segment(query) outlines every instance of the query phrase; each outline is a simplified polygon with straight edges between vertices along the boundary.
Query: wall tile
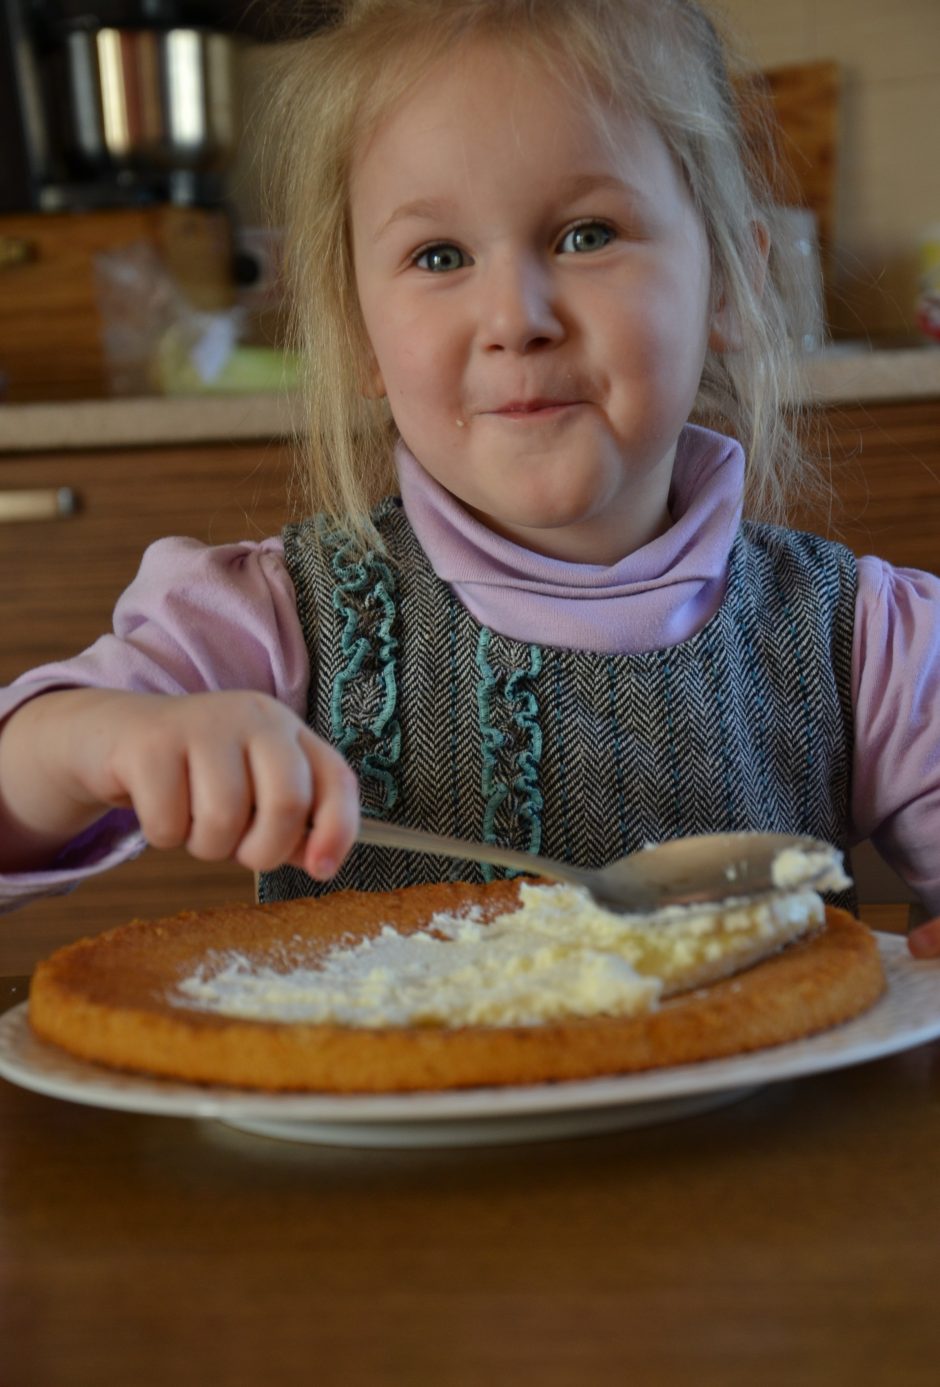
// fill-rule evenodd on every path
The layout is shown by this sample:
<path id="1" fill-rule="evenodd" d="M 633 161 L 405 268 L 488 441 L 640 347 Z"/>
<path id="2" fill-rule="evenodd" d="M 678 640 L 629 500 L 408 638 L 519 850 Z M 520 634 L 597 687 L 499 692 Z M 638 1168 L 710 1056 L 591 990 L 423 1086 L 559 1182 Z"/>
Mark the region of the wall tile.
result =
<path id="1" fill-rule="evenodd" d="M 913 14 L 909 11 L 921 11 L 919 0 L 906 0 L 901 4 L 880 6 L 876 14 L 862 14 L 849 25 L 832 19 L 831 9 L 842 10 L 844 0 L 818 0 L 819 16 L 814 44 L 821 55 L 829 54 L 864 81 L 896 80 L 901 81 L 931 77 L 940 78 L 940 0 L 930 0 L 929 12 Z"/>
<path id="2" fill-rule="evenodd" d="M 759 67 L 767 67 L 811 60 L 813 56 L 813 27 L 816 0 L 792 0 L 784 5 L 756 0 L 706 0 L 707 7 L 732 37 L 743 57 Z"/>
<path id="3" fill-rule="evenodd" d="M 938 8 L 936 0 L 871 0 L 812 0 L 819 25 L 839 26 L 847 34 L 859 28 L 899 28 L 935 30 Z M 758 13 L 772 5 L 772 0 L 753 0 L 753 9 Z"/>

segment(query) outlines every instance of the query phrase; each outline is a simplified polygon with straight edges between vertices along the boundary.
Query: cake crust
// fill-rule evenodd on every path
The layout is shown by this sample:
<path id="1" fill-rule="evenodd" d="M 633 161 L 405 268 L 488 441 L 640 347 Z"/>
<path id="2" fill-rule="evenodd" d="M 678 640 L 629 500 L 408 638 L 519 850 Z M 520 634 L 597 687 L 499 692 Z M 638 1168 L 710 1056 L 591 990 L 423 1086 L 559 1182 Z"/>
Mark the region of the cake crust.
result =
<path id="1" fill-rule="evenodd" d="M 510 908 L 517 898 L 517 882 L 499 881 L 486 886 L 446 882 L 387 893 L 339 892 L 315 899 L 260 905 L 237 905 L 150 921 L 137 921 L 60 949 L 37 967 L 30 990 L 29 1015 L 35 1034 L 81 1059 L 152 1076 L 270 1091 L 376 1093 L 529 1084 L 607 1076 L 725 1057 L 792 1041 L 839 1024 L 867 1009 L 884 990 L 885 980 L 875 940 L 868 928 L 843 911 L 827 908 L 824 929 L 728 979 L 665 1001 L 657 1010 L 636 1017 L 595 1017 L 525 1026 L 407 1027 L 372 1028 L 235 1019 L 171 1002 L 174 987 L 213 952 L 238 952 L 277 969 L 308 966 L 339 942 L 355 943 L 389 925 L 406 934 L 426 927 L 434 914 L 476 907 L 485 920 Z"/>

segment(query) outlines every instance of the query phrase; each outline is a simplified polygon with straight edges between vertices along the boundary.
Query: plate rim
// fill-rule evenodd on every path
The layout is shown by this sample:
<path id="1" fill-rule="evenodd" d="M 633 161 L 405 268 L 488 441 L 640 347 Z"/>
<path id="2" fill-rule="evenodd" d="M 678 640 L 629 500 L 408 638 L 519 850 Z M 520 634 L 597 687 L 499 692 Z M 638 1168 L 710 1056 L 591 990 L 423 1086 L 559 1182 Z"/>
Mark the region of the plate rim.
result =
<path id="1" fill-rule="evenodd" d="M 663 1101 L 750 1085 L 762 1085 L 846 1068 L 913 1048 L 940 1036 L 940 959 L 926 962 L 912 959 L 903 937 L 875 932 L 889 978 L 888 991 L 864 1014 L 814 1036 L 743 1054 L 644 1072 L 546 1083 L 382 1094 L 271 1093 L 186 1082 L 118 1071 L 72 1057 L 32 1034 L 28 1024 L 28 999 L 0 1015 L 0 1076 L 13 1084 L 50 1097 L 120 1111 L 226 1120 L 239 1116 L 328 1123 L 404 1123 L 515 1118 Z M 884 1034 L 878 1032 L 878 1019 L 897 998 L 898 971 L 901 987 L 916 967 L 918 977 L 935 976 L 937 986 L 935 1014 Z M 47 1053 L 67 1071 L 63 1076 L 28 1065 L 29 1049 Z M 27 1050 L 27 1060 L 17 1058 L 16 1046 Z"/>

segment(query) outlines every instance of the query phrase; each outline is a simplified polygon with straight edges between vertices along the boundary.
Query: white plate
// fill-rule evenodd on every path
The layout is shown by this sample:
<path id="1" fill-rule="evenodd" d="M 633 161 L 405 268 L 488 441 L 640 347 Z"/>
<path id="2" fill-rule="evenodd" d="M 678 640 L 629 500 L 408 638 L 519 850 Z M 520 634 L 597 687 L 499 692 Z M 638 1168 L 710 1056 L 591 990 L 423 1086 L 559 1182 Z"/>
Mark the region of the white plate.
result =
<path id="1" fill-rule="evenodd" d="M 266 1094 L 248 1090 L 184 1084 L 121 1073 L 75 1059 L 36 1038 L 29 1027 L 26 1002 L 0 1017 L 0 1075 L 21 1086 L 53 1097 L 106 1108 L 220 1121 L 245 1131 L 297 1141 L 360 1146 L 454 1146 L 539 1140 L 640 1126 L 698 1113 L 739 1098 L 765 1084 L 836 1069 L 896 1053 L 940 1036 L 940 961 L 914 962 L 902 937 L 877 936 L 888 979 L 888 992 L 867 1014 L 815 1037 L 747 1055 L 632 1075 L 530 1086 L 382 1095 Z"/>

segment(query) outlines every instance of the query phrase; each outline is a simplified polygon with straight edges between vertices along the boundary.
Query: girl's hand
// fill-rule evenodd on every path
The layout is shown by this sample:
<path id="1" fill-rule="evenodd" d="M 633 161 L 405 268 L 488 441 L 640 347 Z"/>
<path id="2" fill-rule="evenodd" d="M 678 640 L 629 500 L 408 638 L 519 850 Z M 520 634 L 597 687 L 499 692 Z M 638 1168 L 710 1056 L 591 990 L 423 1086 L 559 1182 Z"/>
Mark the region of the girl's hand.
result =
<path id="1" fill-rule="evenodd" d="M 353 843 L 358 826 L 358 784 L 352 771 L 336 750 L 312 733 L 292 711 L 267 695 L 251 692 L 223 692 L 175 696 L 131 694 L 97 690 L 71 690 L 45 694 L 15 713 L 3 735 L 12 738 L 1 781 L 8 812 L 12 808 L 20 825 L 49 841 L 65 842 L 111 807 L 132 807 L 148 842 L 161 849 L 184 846 L 197 858 L 213 861 L 232 859 L 257 872 L 288 862 L 323 880 L 333 875 Z"/>
<path id="2" fill-rule="evenodd" d="M 925 959 L 940 957 L 940 917 L 918 926 L 909 933 L 908 940 L 909 952 L 916 958 Z"/>

